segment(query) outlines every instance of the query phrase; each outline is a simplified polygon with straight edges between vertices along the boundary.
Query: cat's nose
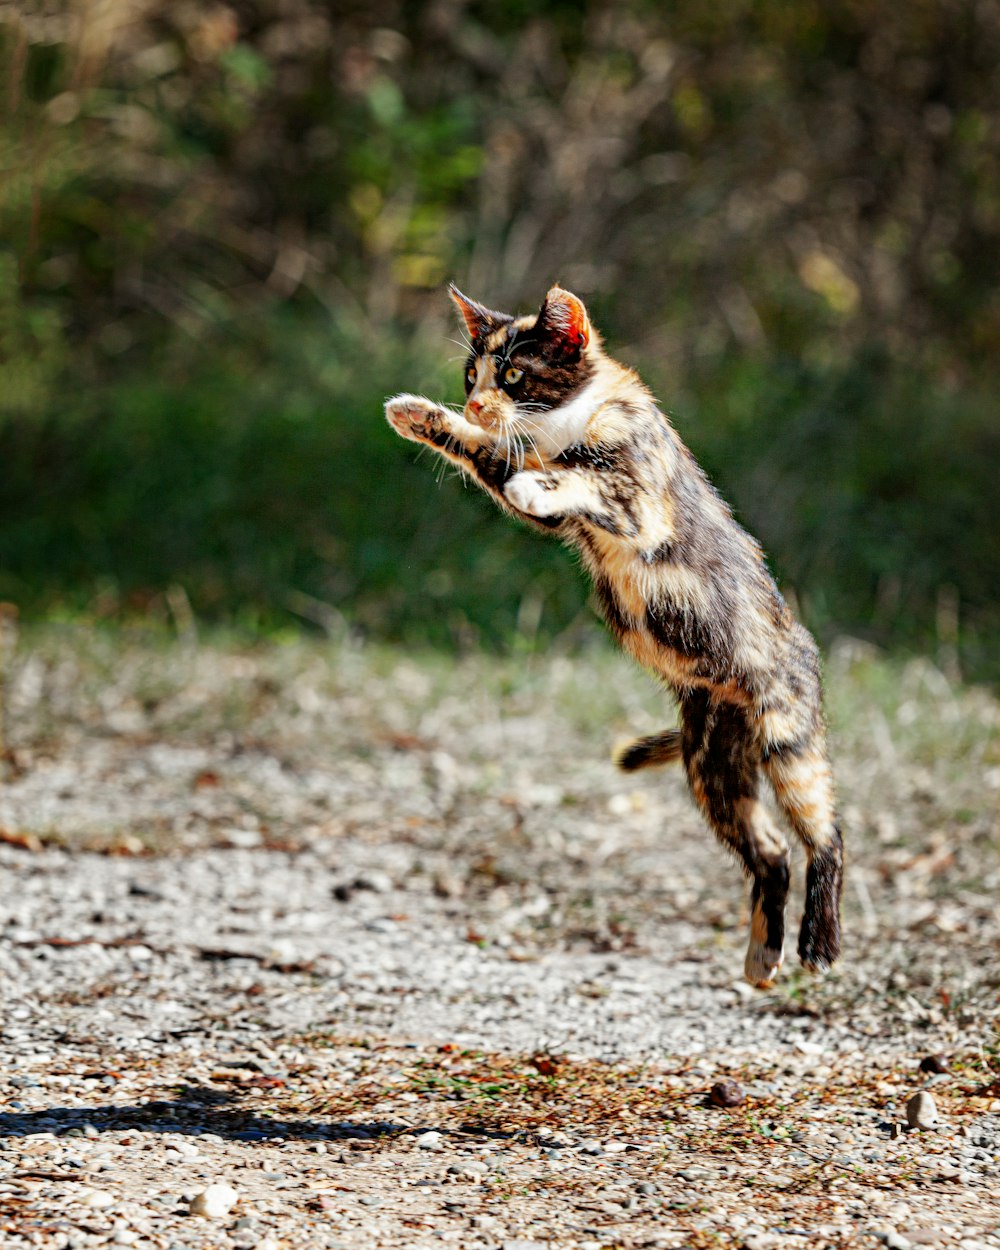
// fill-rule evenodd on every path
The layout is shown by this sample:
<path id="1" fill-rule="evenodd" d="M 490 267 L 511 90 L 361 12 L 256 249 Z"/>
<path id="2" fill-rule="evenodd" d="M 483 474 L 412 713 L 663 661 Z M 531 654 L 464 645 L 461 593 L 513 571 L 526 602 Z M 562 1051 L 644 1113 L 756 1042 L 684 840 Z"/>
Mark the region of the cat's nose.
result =
<path id="1" fill-rule="evenodd" d="M 478 416 L 481 412 L 483 406 L 481 400 L 475 399 L 468 399 L 466 406 L 469 412 L 473 415 Z"/>

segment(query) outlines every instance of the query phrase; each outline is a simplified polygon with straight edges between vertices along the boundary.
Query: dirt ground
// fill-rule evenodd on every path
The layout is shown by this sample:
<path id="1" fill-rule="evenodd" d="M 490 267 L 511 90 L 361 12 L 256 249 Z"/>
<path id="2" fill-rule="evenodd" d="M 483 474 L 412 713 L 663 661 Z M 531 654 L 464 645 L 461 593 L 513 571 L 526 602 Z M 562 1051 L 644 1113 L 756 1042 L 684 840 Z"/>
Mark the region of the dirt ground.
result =
<path id="1" fill-rule="evenodd" d="M 3 670 L 4 785 L 0 788 L 0 1246 L 259 1247 L 605 1247 L 1000 1246 L 1000 1073 L 996 1029 L 1000 709 L 989 692 L 958 687 L 927 661 L 889 662 L 848 641 L 830 654 L 827 689 L 848 856 L 843 964 L 817 981 L 788 961 L 774 990 L 756 993 L 740 981 L 747 920 L 745 883 L 702 826 L 676 771 L 624 777 L 609 762 L 615 741 L 671 723 L 670 700 L 605 645 L 583 653 L 453 658 L 297 639 L 252 648 L 232 640 L 91 629 L 78 623 L 25 630 Z M 906 1104 L 921 1089 L 933 1099 L 933 1123 L 909 1128 Z M 199 1193 L 224 1182 L 217 1214 L 197 1215 Z"/>

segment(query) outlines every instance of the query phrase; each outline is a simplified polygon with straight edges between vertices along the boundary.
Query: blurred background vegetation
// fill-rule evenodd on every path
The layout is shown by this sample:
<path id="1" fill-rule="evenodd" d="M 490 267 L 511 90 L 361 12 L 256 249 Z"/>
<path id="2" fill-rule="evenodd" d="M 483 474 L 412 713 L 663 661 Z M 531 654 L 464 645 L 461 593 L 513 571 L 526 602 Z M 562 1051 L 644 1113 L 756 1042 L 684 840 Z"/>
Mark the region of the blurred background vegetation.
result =
<path id="1" fill-rule="evenodd" d="M 583 295 L 615 354 L 639 368 L 823 637 L 845 629 L 887 645 L 929 648 L 947 668 L 1000 678 L 1000 433 L 995 362 L 1000 346 L 1000 18 L 999 0 L 587 0 L 265 1 L 255 4 L 165 0 L 31 0 L 0 5 L 0 597 L 32 613 L 191 614 L 267 629 L 296 618 L 384 637 L 460 645 L 581 636 L 592 628 L 583 581 L 557 547 L 502 520 L 478 493 L 434 475 L 383 423 L 382 400 L 401 388 L 459 399 L 461 368 L 446 279 L 493 306 L 531 310 L 554 279 Z"/>

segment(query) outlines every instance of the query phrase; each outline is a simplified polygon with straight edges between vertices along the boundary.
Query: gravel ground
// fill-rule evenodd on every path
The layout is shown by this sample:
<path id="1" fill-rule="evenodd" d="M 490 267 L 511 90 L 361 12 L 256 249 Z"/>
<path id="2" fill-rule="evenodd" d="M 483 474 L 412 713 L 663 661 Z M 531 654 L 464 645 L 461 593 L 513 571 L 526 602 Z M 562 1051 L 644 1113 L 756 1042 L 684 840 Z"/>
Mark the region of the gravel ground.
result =
<path id="1" fill-rule="evenodd" d="M 987 692 L 956 688 L 928 663 L 890 664 L 849 643 L 831 656 L 829 682 L 838 781 L 850 854 L 844 964 L 820 982 L 787 965 L 774 991 L 754 992 L 739 980 L 747 919 L 743 881 L 700 824 L 677 772 L 623 778 L 608 762 L 614 740 L 666 724 L 670 705 L 606 646 L 579 656 L 451 659 L 297 640 L 262 648 L 72 626 L 30 630 L 4 673 L 6 783 L 0 792 L 0 978 L 0 1245 L 181 1247 L 580 1247 L 1000 1246 L 1000 1062 L 996 1043 L 998 704 Z M 926 1088 L 937 1118 L 909 1128 L 906 1103 Z"/>

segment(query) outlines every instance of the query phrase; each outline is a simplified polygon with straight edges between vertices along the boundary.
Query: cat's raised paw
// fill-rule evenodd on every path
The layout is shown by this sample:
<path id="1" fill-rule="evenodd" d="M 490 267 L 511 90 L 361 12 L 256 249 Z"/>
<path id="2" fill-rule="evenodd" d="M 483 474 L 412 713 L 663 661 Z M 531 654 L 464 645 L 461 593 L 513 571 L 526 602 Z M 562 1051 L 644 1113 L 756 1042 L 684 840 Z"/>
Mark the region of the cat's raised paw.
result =
<path id="1" fill-rule="evenodd" d="M 385 412 L 388 423 L 402 437 L 417 441 L 426 438 L 442 428 L 442 418 L 445 412 L 439 405 L 426 398 L 410 394 L 403 394 L 386 401 Z"/>

